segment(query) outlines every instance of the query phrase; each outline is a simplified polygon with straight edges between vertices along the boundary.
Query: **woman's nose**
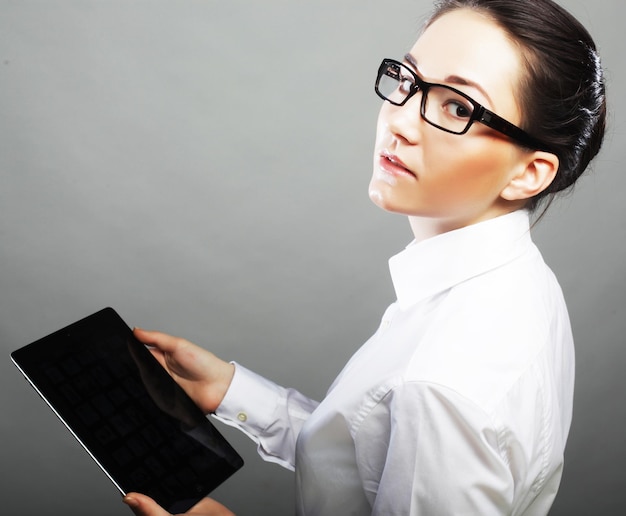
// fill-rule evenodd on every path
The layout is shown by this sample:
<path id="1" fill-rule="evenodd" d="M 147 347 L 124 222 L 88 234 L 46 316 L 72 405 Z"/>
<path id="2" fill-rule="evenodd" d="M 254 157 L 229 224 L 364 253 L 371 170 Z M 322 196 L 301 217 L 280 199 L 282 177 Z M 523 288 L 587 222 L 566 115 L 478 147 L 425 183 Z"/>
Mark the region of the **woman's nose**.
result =
<path id="1" fill-rule="evenodd" d="M 422 94 L 420 92 L 413 96 L 402 106 L 397 106 L 386 102 L 384 108 L 386 112 L 387 125 L 394 136 L 411 144 L 417 144 L 420 139 L 423 122 L 420 112 L 420 106 Z"/>

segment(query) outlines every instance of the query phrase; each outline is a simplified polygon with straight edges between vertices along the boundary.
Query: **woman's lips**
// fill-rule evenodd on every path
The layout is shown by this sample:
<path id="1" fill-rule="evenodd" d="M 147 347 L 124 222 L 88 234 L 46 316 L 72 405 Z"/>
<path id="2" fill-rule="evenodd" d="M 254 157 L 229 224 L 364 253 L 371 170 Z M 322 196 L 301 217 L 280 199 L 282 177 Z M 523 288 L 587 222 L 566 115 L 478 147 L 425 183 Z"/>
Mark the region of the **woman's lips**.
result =
<path id="1" fill-rule="evenodd" d="M 381 169 L 390 174 L 398 176 L 410 176 L 414 178 L 417 176 L 410 170 L 407 167 L 397 156 L 387 153 L 383 152 L 380 156 L 379 163 Z"/>

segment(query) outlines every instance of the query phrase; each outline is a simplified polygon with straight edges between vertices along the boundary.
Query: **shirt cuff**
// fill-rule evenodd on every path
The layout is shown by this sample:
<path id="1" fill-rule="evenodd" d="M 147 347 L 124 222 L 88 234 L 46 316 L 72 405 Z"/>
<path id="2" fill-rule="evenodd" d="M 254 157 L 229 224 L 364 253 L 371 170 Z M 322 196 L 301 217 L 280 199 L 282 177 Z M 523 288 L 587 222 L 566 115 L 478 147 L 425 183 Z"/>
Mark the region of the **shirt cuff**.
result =
<path id="1" fill-rule="evenodd" d="M 273 416 L 280 399 L 280 390 L 279 386 L 267 379 L 255 373 L 235 362 L 231 362 L 235 365 L 235 372 L 227 393 L 213 416 L 226 423 L 237 426 L 253 436 L 259 436 L 274 420 Z"/>

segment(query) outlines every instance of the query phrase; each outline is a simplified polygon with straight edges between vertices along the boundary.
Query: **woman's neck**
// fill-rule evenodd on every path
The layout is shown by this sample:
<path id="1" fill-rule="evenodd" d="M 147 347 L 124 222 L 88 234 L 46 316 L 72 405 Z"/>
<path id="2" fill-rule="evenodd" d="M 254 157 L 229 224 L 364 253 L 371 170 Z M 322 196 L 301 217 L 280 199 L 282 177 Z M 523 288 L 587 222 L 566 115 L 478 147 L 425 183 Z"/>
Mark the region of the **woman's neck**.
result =
<path id="1" fill-rule="evenodd" d="M 452 219 L 416 216 L 409 216 L 409 223 L 416 242 L 422 241 L 432 237 L 497 217 L 523 208 L 523 204 L 509 204 L 506 209 L 496 209 L 485 212 L 480 216 L 474 218 Z"/>

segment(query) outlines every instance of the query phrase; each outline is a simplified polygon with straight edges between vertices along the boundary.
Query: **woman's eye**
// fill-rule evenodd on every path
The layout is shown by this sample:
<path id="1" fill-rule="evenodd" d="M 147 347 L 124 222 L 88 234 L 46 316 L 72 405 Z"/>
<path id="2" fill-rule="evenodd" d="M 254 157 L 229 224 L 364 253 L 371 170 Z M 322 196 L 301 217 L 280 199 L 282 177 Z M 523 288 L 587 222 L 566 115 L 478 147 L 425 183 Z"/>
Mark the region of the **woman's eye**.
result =
<path id="1" fill-rule="evenodd" d="M 458 101 L 454 100 L 450 100 L 443 105 L 443 108 L 447 114 L 456 118 L 461 118 L 466 119 L 470 117 L 472 112 L 470 108 L 464 104 Z"/>
<path id="2" fill-rule="evenodd" d="M 399 85 L 399 89 L 403 92 L 408 94 L 411 90 L 413 86 L 413 81 L 412 81 L 407 78 L 400 78 Z"/>

